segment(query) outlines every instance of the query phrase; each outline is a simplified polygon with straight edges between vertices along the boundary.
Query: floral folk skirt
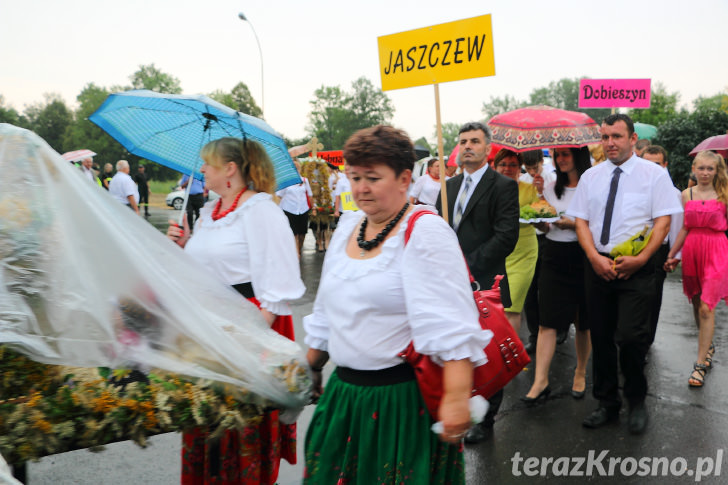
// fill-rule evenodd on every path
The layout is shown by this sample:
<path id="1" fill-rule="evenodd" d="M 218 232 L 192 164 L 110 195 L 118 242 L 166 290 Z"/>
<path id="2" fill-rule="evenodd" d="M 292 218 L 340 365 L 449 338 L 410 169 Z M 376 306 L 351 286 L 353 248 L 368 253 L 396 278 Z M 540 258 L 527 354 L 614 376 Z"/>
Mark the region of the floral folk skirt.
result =
<path id="1" fill-rule="evenodd" d="M 334 372 L 328 382 L 310 423 L 306 436 L 304 484 L 316 485 L 391 484 L 463 484 L 465 480 L 462 445 L 450 445 L 442 441 L 430 429 L 433 421 L 426 409 L 415 380 L 392 385 L 368 386 L 345 382 Z"/>
<path id="2" fill-rule="evenodd" d="M 296 424 L 286 425 L 279 422 L 279 410 L 265 412 L 260 423 L 246 426 L 243 431 L 227 430 L 219 439 L 209 440 L 209 430 L 202 428 L 183 433 L 181 485 L 209 485 L 256 484 L 273 485 L 278 475 L 281 457 L 292 464 L 296 464 Z M 271 328 L 281 334 L 293 340 L 293 327 L 291 315 L 277 317 Z M 259 302 L 254 298 L 248 299 L 259 306 Z"/>

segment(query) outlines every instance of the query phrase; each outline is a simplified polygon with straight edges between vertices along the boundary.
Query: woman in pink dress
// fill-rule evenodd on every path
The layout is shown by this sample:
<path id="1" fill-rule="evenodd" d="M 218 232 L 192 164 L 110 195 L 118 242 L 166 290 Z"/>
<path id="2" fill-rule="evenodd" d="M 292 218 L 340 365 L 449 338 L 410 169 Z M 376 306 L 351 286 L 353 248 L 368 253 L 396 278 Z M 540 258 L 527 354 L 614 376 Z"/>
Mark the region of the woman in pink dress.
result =
<path id="1" fill-rule="evenodd" d="M 715 307 L 721 298 L 728 302 L 728 239 L 725 234 L 728 224 L 728 176 L 724 159 L 718 154 L 708 151 L 702 151 L 696 156 L 692 166 L 698 182 L 696 186 L 686 189 L 682 194 L 683 205 L 685 210 L 683 227 L 669 253 L 665 266 L 665 270 L 672 271 L 680 261 L 678 254 L 683 249 L 682 259 L 683 265 L 682 274 L 684 292 L 692 302 L 694 309 L 694 318 L 699 331 L 698 342 L 698 356 L 688 382 L 691 387 L 703 387 L 707 371 L 712 367 L 712 359 L 715 349 L 712 340 L 714 332 Z"/>

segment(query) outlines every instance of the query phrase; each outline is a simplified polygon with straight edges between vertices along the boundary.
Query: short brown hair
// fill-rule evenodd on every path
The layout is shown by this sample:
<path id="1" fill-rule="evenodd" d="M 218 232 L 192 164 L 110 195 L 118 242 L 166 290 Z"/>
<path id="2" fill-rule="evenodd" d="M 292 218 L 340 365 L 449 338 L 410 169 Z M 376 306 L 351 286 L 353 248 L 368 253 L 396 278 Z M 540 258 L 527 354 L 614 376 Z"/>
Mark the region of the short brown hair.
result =
<path id="1" fill-rule="evenodd" d="M 543 151 L 540 149 L 535 150 L 531 150 L 521 153 L 521 159 L 523 164 L 528 167 L 533 167 L 539 163 L 544 161 Z"/>
<path id="2" fill-rule="evenodd" d="M 657 145 L 650 145 L 644 150 L 643 155 L 647 153 L 654 155 L 658 155 L 656 154 L 662 155 L 663 159 L 663 163 L 668 161 L 667 151 L 661 146 Z"/>
<path id="3" fill-rule="evenodd" d="M 409 137 L 404 131 L 385 125 L 378 125 L 360 130 L 353 134 L 346 142 L 343 149 L 343 155 L 347 164 L 354 166 L 363 166 L 379 164 L 384 164 L 392 168 L 397 176 L 405 170 L 413 170 L 415 159 L 414 147 Z"/>
<path id="4" fill-rule="evenodd" d="M 651 146 L 651 141 L 647 139 L 638 139 L 636 143 L 634 148 L 636 149 L 634 150 L 644 150 L 648 147 Z"/>
<path id="5" fill-rule="evenodd" d="M 519 163 L 522 163 L 522 158 L 521 154 L 505 148 L 501 148 L 497 153 L 494 159 L 493 163 L 493 167 L 497 167 L 500 162 L 509 157 L 516 157 Z"/>

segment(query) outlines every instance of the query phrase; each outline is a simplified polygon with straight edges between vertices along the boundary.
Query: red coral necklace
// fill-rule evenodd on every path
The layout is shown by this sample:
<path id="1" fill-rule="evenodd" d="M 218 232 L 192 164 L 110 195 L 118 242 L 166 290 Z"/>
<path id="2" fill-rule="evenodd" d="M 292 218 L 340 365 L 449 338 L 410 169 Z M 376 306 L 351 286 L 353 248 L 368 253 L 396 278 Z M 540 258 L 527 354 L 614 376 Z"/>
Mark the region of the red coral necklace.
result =
<path id="1" fill-rule="evenodd" d="M 222 198 L 219 199 L 215 207 L 212 212 L 211 218 L 216 221 L 224 217 L 234 210 L 237 206 L 240 199 L 243 194 L 248 189 L 245 186 L 237 195 L 234 200 L 230 207 L 226 210 L 224 212 L 220 213 L 222 202 Z"/>

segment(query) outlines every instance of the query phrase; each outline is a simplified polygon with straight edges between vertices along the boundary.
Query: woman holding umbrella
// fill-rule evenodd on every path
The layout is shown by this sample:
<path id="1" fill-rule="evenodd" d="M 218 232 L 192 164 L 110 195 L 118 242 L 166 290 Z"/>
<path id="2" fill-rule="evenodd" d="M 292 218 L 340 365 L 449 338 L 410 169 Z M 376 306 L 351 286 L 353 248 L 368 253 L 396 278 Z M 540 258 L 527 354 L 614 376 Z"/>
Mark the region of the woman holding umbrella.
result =
<path id="1" fill-rule="evenodd" d="M 231 138 L 221 138 L 204 145 L 200 155 L 204 162 L 201 170 L 210 189 L 220 194 L 219 200 L 204 205 L 192 236 L 185 219 L 184 231 L 172 222 L 167 232 L 168 237 L 182 247 L 191 256 L 217 274 L 220 278 L 258 306 L 271 328 L 290 339 L 294 338 L 291 314 L 287 301 L 299 298 L 304 292 L 294 238 L 286 218 L 271 196 L 276 183 L 272 164 L 262 145 L 254 141 Z M 229 430 L 218 440 L 209 440 L 208 430 L 198 429 L 183 434 L 182 484 L 215 483 L 250 483 L 273 484 L 277 476 L 281 456 L 294 465 L 296 461 L 295 425 L 285 426 L 278 421 L 278 411 L 266 411 L 259 424 L 248 425 L 242 432 Z"/>

